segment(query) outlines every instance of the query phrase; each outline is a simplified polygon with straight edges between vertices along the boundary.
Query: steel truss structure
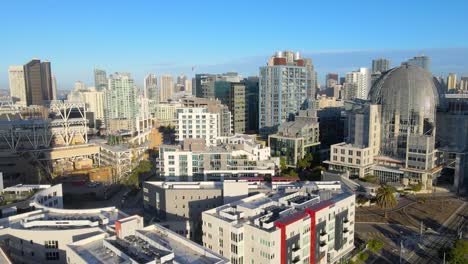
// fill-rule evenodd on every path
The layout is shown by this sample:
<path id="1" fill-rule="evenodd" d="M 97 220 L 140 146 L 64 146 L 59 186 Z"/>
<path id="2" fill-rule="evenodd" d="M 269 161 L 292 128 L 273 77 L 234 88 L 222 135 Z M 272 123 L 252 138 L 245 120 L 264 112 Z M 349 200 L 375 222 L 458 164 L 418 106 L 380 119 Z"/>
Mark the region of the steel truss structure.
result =
<path id="1" fill-rule="evenodd" d="M 0 120 L 0 150 L 7 150 L 15 152 L 21 152 L 38 150 L 61 146 L 69 146 L 79 144 L 86 144 L 88 141 L 87 135 L 88 129 L 86 115 L 86 107 L 84 103 L 80 103 L 64 101 L 52 101 L 49 106 L 49 117 L 46 119 L 22 119 L 19 114 L 14 116 L 8 116 L 7 120 Z"/>

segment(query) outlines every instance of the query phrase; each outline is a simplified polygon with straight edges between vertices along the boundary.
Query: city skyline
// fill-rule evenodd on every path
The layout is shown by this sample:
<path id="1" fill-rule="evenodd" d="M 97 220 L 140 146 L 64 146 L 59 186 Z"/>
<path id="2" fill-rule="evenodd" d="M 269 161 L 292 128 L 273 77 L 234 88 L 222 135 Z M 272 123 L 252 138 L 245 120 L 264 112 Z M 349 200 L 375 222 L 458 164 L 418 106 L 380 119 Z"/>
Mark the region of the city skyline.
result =
<path id="1" fill-rule="evenodd" d="M 464 60 L 468 55 L 468 47 L 466 48 L 444 48 L 422 49 L 382 50 L 329 50 L 310 52 L 301 52 L 301 56 L 305 58 L 311 58 L 317 71 L 319 84 L 324 85 L 326 74 L 331 73 L 338 73 L 339 77 L 344 77 L 346 73 L 353 71 L 360 67 L 372 68 L 372 59 L 384 58 L 390 60 L 390 68 L 394 68 L 416 55 L 425 55 L 431 57 L 431 71 L 434 76 L 441 76 L 445 78 L 451 73 L 456 73 L 459 78 L 468 75 L 468 61 Z M 163 75 L 167 74 L 172 75 L 175 82 L 177 75 L 184 74 L 189 78 L 195 77 L 195 74 L 202 73 L 218 74 L 228 72 L 237 72 L 244 77 L 253 76 L 258 76 L 260 67 L 265 65 L 265 62 L 278 50 L 273 50 L 269 54 L 256 56 L 244 57 L 227 62 L 208 64 L 189 64 L 185 65 L 176 63 L 155 63 L 151 66 L 138 65 L 134 67 L 122 68 L 111 65 L 103 66 L 83 65 L 78 72 L 60 66 L 61 64 L 53 60 L 36 56 L 41 59 L 51 61 L 54 74 L 57 78 L 57 90 L 72 90 L 76 81 L 81 81 L 88 86 L 94 86 L 94 69 L 103 69 L 109 75 L 115 72 L 130 72 L 134 77 L 136 86 L 140 88 L 144 88 L 144 78 L 149 74 Z M 31 59 L 3 65 L 0 60 L 0 89 L 9 89 L 8 70 L 9 66 L 21 64 Z"/>
<path id="2" fill-rule="evenodd" d="M 90 73 L 94 67 L 106 69 L 108 73 L 124 71 L 132 72 L 138 86 L 142 86 L 144 76 L 148 73 L 177 75 L 183 73 L 190 75 L 192 66 L 196 66 L 196 71 L 217 73 L 233 69 L 244 75 L 257 75 L 259 66 L 277 50 L 299 50 L 305 58 L 310 53 L 318 72 L 321 83 L 326 72 L 346 72 L 359 67 L 370 67 L 370 61 L 365 64 L 358 63 L 363 52 L 375 52 L 377 57 L 388 57 L 394 64 L 422 53 L 435 58 L 434 53 L 461 53 L 447 63 L 437 63 L 437 57 L 433 61 L 433 72 L 437 75 L 455 71 L 459 76 L 468 74 L 461 70 L 468 64 L 460 59 L 468 54 L 468 36 L 463 29 L 466 19 L 463 13 L 468 4 L 464 1 L 448 1 L 455 7 L 452 13 L 437 12 L 440 6 L 436 3 L 400 2 L 389 6 L 370 4 L 366 1 L 358 4 L 347 2 L 320 3 L 320 7 L 311 2 L 301 1 L 295 3 L 296 10 L 316 10 L 298 15 L 293 12 L 285 12 L 281 4 L 265 4 L 240 1 L 233 5 L 185 3 L 154 3 L 145 1 L 129 5 L 117 2 L 112 5 L 91 2 L 38 4 L 32 1 L 7 2 L 0 18 L 4 42 L 0 43 L 1 52 L 0 71 L 0 88 L 7 88 L 7 70 L 9 65 L 17 65 L 36 57 L 53 62 L 59 89 L 70 89 L 75 81 L 81 80 L 90 85 L 92 78 Z M 346 59 L 348 65 L 328 63 L 328 56 L 350 54 L 358 60 Z M 412 51 L 403 58 L 386 55 L 395 51 Z M 424 22 L 431 21 L 433 14 L 437 14 L 438 22 L 434 24 Z M 439 31 L 454 38 L 435 37 Z M 276 14 L 281 14 L 282 24 L 276 23 Z M 350 21 L 359 26 L 351 28 L 346 27 Z M 38 13 L 42 14 L 40 20 L 35 19 Z M 458 66 L 447 69 L 446 64 Z M 126 38 L 116 37 L 120 34 L 125 34 Z M 260 31 L 258 21 L 262 22 Z"/>

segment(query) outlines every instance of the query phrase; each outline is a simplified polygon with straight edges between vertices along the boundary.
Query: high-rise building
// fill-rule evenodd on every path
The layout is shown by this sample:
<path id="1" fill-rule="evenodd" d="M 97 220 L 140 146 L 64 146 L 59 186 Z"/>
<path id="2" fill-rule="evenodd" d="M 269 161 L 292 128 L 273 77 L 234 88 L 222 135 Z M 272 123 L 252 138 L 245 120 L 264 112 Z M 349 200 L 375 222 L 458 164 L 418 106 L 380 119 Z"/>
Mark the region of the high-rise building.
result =
<path id="1" fill-rule="evenodd" d="M 87 91 L 81 92 L 81 101 L 85 103 L 87 108 L 87 112 L 91 112 L 94 113 L 95 126 L 94 127 L 98 128 L 103 124 L 105 116 L 104 111 L 105 99 L 104 95 L 105 91 L 97 91 L 94 87 L 90 87 Z"/>
<path id="2" fill-rule="evenodd" d="M 388 71 L 390 68 L 390 62 L 388 59 L 380 58 L 378 59 L 374 59 L 372 62 L 372 73 L 382 73 Z"/>
<path id="3" fill-rule="evenodd" d="M 170 99 L 171 99 L 174 92 L 174 81 L 172 75 L 161 75 L 159 79 L 160 98 L 160 102 L 166 102 Z"/>
<path id="4" fill-rule="evenodd" d="M 135 128 L 135 122 L 138 110 L 137 103 L 137 94 L 134 82 L 129 73 L 115 73 L 110 76 L 109 81 L 108 88 L 105 93 L 106 104 L 105 105 L 105 122 L 108 133 L 119 130 L 128 130 L 133 131 Z"/>
<path id="5" fill-rule="evenodd" d="M 160 96 L 159 88 L 157 84 L 157 79 L 156 75 L 152 74 L 150 74 L 146 76 L 144 80 L 144 97 L 148 99 L 153 100 L 157 102 L 159 102 Z"/>
<path id="6" fill-rule="evenodd" d="M 371 84 L 371 76 L 368 68 L 360 68 L 359 70 L 347 73 L 346 75 L 345 94 L 346 92 L 345 99 L 352 99 L 356 98 L 361 99 L 367 99 L 367 95 L 368 95 Z"/>
<path id="7" fill-rule="evenodd" d="M 457 89 L 457 75 L 454 73 L 449 73 L 448 77 L 447 78 L 447 89 L 448 91 Z"/>
<path id="8" fill-rule="evenodd" d="M 9 69 L 9 79 L 10 95 L 13 101 L 17 104 L 22 105 L 26 105 L 27 101 L 26 96 L 26 88 L 24 71 L 24 67 L 22 66 L 10 66 Z"/>
<path id="9" fill-rule="evenodd" d="M 187 78 L 184 74 L 180 74 L 182 75 L 177 76 L 175 87 L 175 91 L 177 92 L 186 91 L 186 82 Z"/>
<path id="10" fill-rule="evenodd" d="M 192 94 L 192 81 L 191 79 L 187 79 L 186 81 L 185 79 L 184 86 L 184 90 L 186 94 Z"/>
<path id="11" fill-rule="evenodd" d="M 246 116 L 247 120 L 246 125 L 246 131 L 249 133 L 258 133 L 258 124 L 259 126 L 258 118 L 259 100 L 258 96 L 259 92 L 259 78 L 255 76 L 250 77 L 246 78 L 242 81 L 245 85 L 246 89 L 246 110 L 247 114 Z"/>
<path id="12" fill-rule="evenodd" d="M 53 100 L 57 100 L 58 99 L 57 96 L 57 86 L 56 77 L 54 74 L 52 77 L 52 88 L 53 96 L 52 94 Z"/>
<path id="13" fill-rule="evenodd" d="M 106 71 L 99 69 L 95 68 L 94 71 L 94 84 L 97 91 L 102 91 L 108 88 L 108 83 Z"/>
<path id="14" fill-rule="evenodd" d="M 338 74 L 334 73 L 328 73 L 326 76 L 326 86 L 327 88 L 331 88 L 335 86 L 333 85 L 339 84 L 339 78 Z"/>
<path id="15" fill-rule="evenodd" d="M 459 84 L 459 90 L 462 91 L 467 92 L 468 90 L 468 76 L 462 76 L 460 81 Z"/>
<path id="16" fill-rule="evenodd" d="M 214 99 L 215 97 L 215 83 L 217 78 L 216 75 L 212 74 L 196 74 L 195 77 L 195 81 L 196 85 L 195 86 L 194 95 L 197 97 L 210 99 Z"/>
<path id="17" fill-rule="evenodd" d="M 271 134 L 276 132 L 279 125 L 294 116 L 301 108 L 306 101 L 310 88 L 310 80 L 311 76 L 310 67 L 305 67 L 305 63 L 298 53 L 294 53 L 289 51 L 279 52 L 270 58 L 268 65 L 260 68 L 259 93 L 259 129 L 261 134 L 266 135 Z"/>
<path id="18" fill-rule="evenodd" d="M 26 89 L 26 97 L 27 105 L 42 105 L 44 101 L 48 101 L 53 100 L 52 80 L 51 67 L 50 62 L 46 61 L 42 62 L 38 59 L 34 59 L 25 65 L 24 64 L 24 69 Z"/>
<path id="19" fill-rule="evenodd" d="M 430 71 L 430 67 L 431 61 L 430 57 L 423 55 L 419 55 L 412 58 L 407 61 L 408 64 L 418 66 L 426 70 L 426 71 Z"/>

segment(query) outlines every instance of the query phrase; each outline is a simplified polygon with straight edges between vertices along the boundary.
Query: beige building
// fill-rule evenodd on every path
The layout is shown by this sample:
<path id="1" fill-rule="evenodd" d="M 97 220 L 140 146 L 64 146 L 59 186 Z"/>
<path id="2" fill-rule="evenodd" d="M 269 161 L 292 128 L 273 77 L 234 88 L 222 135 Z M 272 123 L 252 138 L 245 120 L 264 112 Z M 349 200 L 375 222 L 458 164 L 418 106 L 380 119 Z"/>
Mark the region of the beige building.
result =
<path id="1" fill-rule="evenodd" d="M 9 74 L 10 95 L 16 104 L 24 106 L 26 106 L 26 88 L 24 71 L 24 67 L 21 65 L 17 66 L 10 66 L 8 70 Z"/>
<path id="2" fill-rule="evenodd" d="M 447 78 L 447 90 L 453 90 L 457 89 L 457 75 L 454 73 L 449 73 L 449 74 Z"/>
<path id="3" fill-rule="evenodd" d="M 175 126 L 177 123 L 177 108 L 183 107 L 181 106 L 183 105 L 179 103 L 175 103 L 171 102 L 172 103 L 163 103 L 155 104 L 153 110 L 154 118 L 158 121 L 161 126 L 169 126 L 167 125 Z"/>
<path id="4" fill-rule="evenodd" d="M 161 75 L 159 78 L 159 87 L 160 95 L 159 102 L 167 102 L 170 98 L 171 100 L 173 93 L 174 95 L 174 80 L 172 75 Z"/>
<path id="5" fill-rule="evenodd" d="M 380 105 L 370 103 L 366 101 L 354 100 L 356 101 L 346 101 L 345 106 L 348 116 L 348 137 L 346 142 L 335 144 L 331 146 L 330 159 L 324 162 L 329 164 L 331 170 L 346 171 L 350 171 L 350 176 L 364 177 L 372 173 L 371 167 L 374 163 L 374 157 L 378 155 L 380 150 L 380 138 L 381 132 L 380 115 L 381 109 Z"/>
<path id="6" fill-rule="evenodd" d="M 96 91 L 95 88 L 90 88 L 86 91 L 82 93 L 82 100 L 85 104 L 86 103 L 88 113 L 89 112 L 93 112 L 96 120 L 100 120 L 103 121 L 104 119 L 104 105 L 105 103 L 104 92 L 100 91 Z"/>

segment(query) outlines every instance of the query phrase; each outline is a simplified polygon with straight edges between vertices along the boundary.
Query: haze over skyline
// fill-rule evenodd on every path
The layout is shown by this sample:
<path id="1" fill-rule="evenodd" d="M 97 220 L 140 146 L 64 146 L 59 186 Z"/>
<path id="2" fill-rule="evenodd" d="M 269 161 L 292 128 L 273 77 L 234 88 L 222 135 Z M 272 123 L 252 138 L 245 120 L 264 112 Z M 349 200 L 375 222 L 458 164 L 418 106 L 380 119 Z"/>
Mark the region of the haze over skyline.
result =
<path id="1" fill-rule="evenodd" d="M 327 72 L 343 73 L 359 67 L 369 67 L 372 58 L 383 57 L 389 58 L 394 66 L 415 55 L 424 54 L 432 57 L 432 70 L 435 75 L 445 75 L 450 72 L 468 75 L 468 35 L 464 27 L 468 22 L 464 12 L 468 7 L 468 1 L 445 1 L 443 5 L 452 7 L 450 12 L 442 12 L 440 4 L 435 2 L 395 1 L 391 5 L 377 4 L 371 1 L 352 2 L 340 1 L 319 3 L 310 1 L 294 1 L 287 10 L 281 3 L 236 1 L 236 5 L 221 5 L 215 1 L 196 2 L 154 2 L 150 1 L 134 2 L 113 1 L 112 5 L 102 1 L 59 2 L 50 1 L 12 1 L 3 3 L 0 19 L 2 36 L 5 41 L 0 43 L 0 88 L 8 89 L 8 65 L 23 65 L 35 57 L 52 62 L 52 71 L 56 75 L 59 89 L 71 89 L 75 81 L 80 80 L 89 85 L 93 84 L 92 72 L 94 67 L 104 68 L 108 73 L 119 71 L 132 73 L 138 86 L 142 85 L 144 75 L 151 73 L 159 74 L 168 73 L 175 75 L 182 73 L 191 76 L 191 66 L 196 66 L 195 72 L 214 72 L 236 71 L 245 76 L 258 74 L 258 67 L 265 64 L 267 58 L 278 50 L 297 50 L 313 60 L 321 82 Z M 435 22 L 433 14 L 438 14 Z"/>

